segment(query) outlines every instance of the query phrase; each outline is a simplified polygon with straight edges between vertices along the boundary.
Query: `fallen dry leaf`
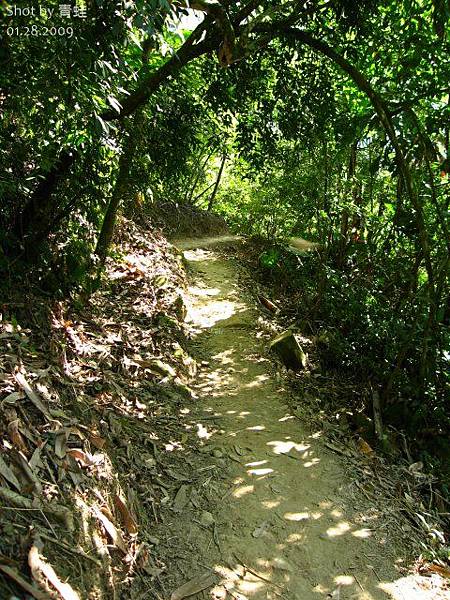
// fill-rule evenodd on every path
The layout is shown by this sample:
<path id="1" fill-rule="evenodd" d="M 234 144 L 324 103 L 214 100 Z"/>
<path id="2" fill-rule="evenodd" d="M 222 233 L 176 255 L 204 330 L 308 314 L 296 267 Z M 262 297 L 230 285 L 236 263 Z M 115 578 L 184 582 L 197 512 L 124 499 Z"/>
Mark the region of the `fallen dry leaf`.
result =
<path id="1" fill-rule="evenodd" d="M 450 568 L 434 564 L 430 564 L 425 567 L 424 571 L 425 573 L 429 572 L 436 573 L 443 577 L 448 578 L 450 579 Z"/>
<path id="2" fill-rule="evenodd" d="M 171 595 L 170 600 L 181 600 L 185 598 L 200 592 L 216 584 L 217 578 L 212 572 L 207 572 L 203 574 L 195 577 L 186 583 L 175 590 Z"/>
<path id="3" fill-rule="evenodd" d="M 14 449 L 11 451 L 11 455 L 16 465 L 20 470 L 21 474 L 23 475 L 22 479 L 25 479 L 27 482 L 26 488 L 34 490 L 36 493 L 40 494 L 42 491 L 42 485 L 40 481 L 29 464 L 26 458 L 20 451 Z"/>
<path id="4" fill-rule="evenodd" d="M 25 591 L 37 600 L 52 600 L 51 596 L 47 593 L 41 591 L 37 589 L 28 582 L 14 569 L 6 565 L 0 564 L 0 570 L 14 581 Z"/>
<path id="5" fill-rule="evenodd" d="M 375 452 L 374 451 L 371 447 L 364 439 L 360 438 L 358 441 L 358 447 L 360 451 L 364 454 L 368 456 L 373 454 Z"/>
<path id="6" fill-rule="evenodd" d="M 92 445 L 96 448 L 101 450 L 105 445 L 106 444 L 106 440 L 100 436 L 94 433 L 91 433 L 89 438 Z"/>
<path id="7" fill-rule="evenodd" d="M 66 451 L 66 454 L 77 460 L 82 467 L 87 467 L 99 464 L 104 461 L 104 455 L 100 454 L 92 455 L 80 449 L 76 448 L 71 448 Z"/>
<path id="8" fill-rule="evenodd" d="M 21 372 L 17 372 L 14 376 L 16 381 L 23 390 L 28 398 L 39 411 L 48 419 L 52 419 L 48 409 L 38 395 L 32 388 L 28 382 L 25 377 Z"/>
<path id="9" fill-rule="evenodd" d="M 16 412 L 14 408 L 10 408 L 5 410 L 5 416 L 8 422 L 8 434 L 10 439 L 12 443 L 18 450 L 22 452 L 26 455 L 28 454 L 28 449 L 21 434 L 19 430 L 19 419 Z"/>
<path id="10" fill-rule="evenodd" d="M 118 495 L 114 495 L 114 501 L 115 505 L 120 514 L 125 527 L 127 531 L 130 535 L 135 535 L 138 531 L 137 525 L 129 510 L 125 504 Z"/>
<path id="11" fill-rule="evenodd" d="M 80 596 L 73 589 L 68 583 L 63 583 L 59 578 L 51 565 L 45 562 L 40 556 L 38 547 L 35 542 L 30 549 L 28 556 L 28 563 L 33 577 L 38 584 L 38 585 L 42 585 L 42 578 L 45 577 L 57 591 L 63 600 L 80 600 Z"/>
<path id="12" fill-rule="evenodd" d="M 21 490 L 21 486 L 16 476 L 7 464 L 6 464 L 1 455 L 0 456 L 0 475 L 2 475 L 4 479 L 14 486 L 17 490 Z"/>
<path id="13" fill-rule="evenodd" d="M 70 433 L 70 429 L 66 428 L 63 428 L 56 433 L 55 442 L 55 453 L 58 458 L 63 459 L 66 455 L 67 450 L 66 446 Z"/>
<path id="14" fill-rule="evenodd" d="M 258 299 L 265 308 L 266 308 L 273 313 L 277 312 L 277 307 L 275 304 L 265 297 L 261 295 L 258 295 Z"/>
<path id="15" fill-rule="evenodd" d="M 29 464 L 32 469 L 34 469 L 37 467 L 43 467 L 43 464 L 41 460 L 41 452 L 45 445 L 45 442 L 43 445 L 36 448 L 33 453 L 29 461 Z"/>
<path id="16" fill-rule="evenodd" d="M 125 555 L 127 552 L 127 548 L 120 532 L 112 522 L 109 518 L 104 515 L 98 507 L 94 506 L 93 511 L 98 520 L 101 522 L 105 530 L 109 536 L 114 545 L 117 546 Z"/>

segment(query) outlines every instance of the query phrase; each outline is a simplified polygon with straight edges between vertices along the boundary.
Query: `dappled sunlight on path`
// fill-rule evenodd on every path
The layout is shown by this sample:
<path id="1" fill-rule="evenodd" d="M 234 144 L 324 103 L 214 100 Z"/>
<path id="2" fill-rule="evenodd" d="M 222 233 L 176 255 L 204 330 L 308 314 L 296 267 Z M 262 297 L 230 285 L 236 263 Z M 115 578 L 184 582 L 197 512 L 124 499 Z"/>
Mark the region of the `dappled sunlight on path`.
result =
<path id="1" fill-rule="evenodd" d="M 210 249 L 195 249 L 196 242 L 183 245 L 192 271 L 187 321 L 191 328 L 192 345 L 205 359 L 195 388 L 205 419 L 199 417 L 198 434 L 202 441 L 232 463 L 227 494 L 212 509 L 217 527 L 214 531 L 218 554 L 211 552 L 210 564 L 220 576 L 220 582 L 211 592 L 212 598 L 259 599 L 282 598 L 304 600 L 325 598 L 362 600 L 393 599 L 398 600 L 431 599 L 423 589 L 417 597 L 416 583 L 400 578 L 394 567 L 397 557 L 387 543 L 384 531 L 371 516 L 359 512 L 357 499 L 342 493 L 351 483 L 346 480 L 342 463 L 321 445 L 320 432 L 306 432 L 297 418 L 287 412 L 284 382 L 272 376 L 256 335 L 258 313 L 238 286 L 237 270 L 232 263 Z"/>

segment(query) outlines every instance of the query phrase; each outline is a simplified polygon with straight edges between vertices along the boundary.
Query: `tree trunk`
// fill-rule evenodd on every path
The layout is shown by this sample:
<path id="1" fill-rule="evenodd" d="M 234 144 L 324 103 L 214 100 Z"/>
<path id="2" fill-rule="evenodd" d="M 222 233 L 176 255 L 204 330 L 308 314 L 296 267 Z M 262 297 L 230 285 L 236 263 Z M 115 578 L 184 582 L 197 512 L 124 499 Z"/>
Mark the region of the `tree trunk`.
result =
<path id="1" fill-rule="evenodd" d="M 21 213 L 16 217 L 13 229 L 13 234 L 17 239 L 22 241 L 27 256 L 31 249 L 34 249 L 44 240 L 49 228 L 54 219 L 54 214 L 57 208 L 58 201 L 54 194 L 59 183 L 66 177 L 77 157 L 77 153 L 73 151 L 63 151 L 57 161 L 43 179 L 39 183 L 29 199 Z"/>
<path id="2" fill-rule="evenodd" d="M 106 258 L 107 252 L 112 240 L 114 233 L 115 225 L 120 204 L 123 198 L 126 194 L 129 178 L 129 162 L 128 157 L 124 152 L 120 158 L 117 178 L 112 195 L 105 214 L 95 250 L 95 254 L 99 257 L 102 265 Z"/>
<path id="3" fill-rule="evenodd" d="M 219 170 L 215 184 L 215 185 L 208 203 L 207 211 L 211 211 L 213 206 L 214 201 L 216 196 L 221 179 L 226 161 L 227 157 L 226 153 L 224 152 Z"/>
<path id="4" fill-rule="evenodd" d="M 206 165 L 211 157 L 215 151 L 211 151 L 206 157 L 203 162 L 199 167 L 195 176 L 194 181 L 190 189 L 185 196 L 185 201 L 192 203 L 192 199 L 196 188 L 202 174 Z"/>
<path id="5" fill-rule="evenodd" d="M 323 153 L 324 176 L 323 187 L 323 197 L 322 208 L 327 214 L 329 209 L 328 202 L 329 171 L 328 146 L 327 139 L 325 136 L 322 143 Z"/>
<path id="6" fill-rule="evenodd" d="M 340 230 L 339 252 L 338 250 L 337 264 L 341 269 L 344 265 L 347 247 L 349 242 L 349 222 L 350 212 L 348 207 L 344 207 L 341 217 Z M 350 155 L 347 176 L 348 183 L 351 187 L 353 200 L 355 200 L 356 194 L 355 185 L 353 180 L 356 172 L 357 148 L 358 139 L 353 142 L 350 151 Z"/>
<path id="7" fill-rule="evenodd" d="M 126 196 L 131 186 L 130 177 L 130 170 L 142 137 L 142 130 L 144 115 L 141 109 L 133 117 L 125 131 L 126 138 L 119 161 L 119 167 L 117 177 L 111 198 L 106 210 L 97 243 L 95 253 L 103 264 L 106 258 L 108 250 L 113 238 L 116 220 L 120 205 L 122 201 Z"/>

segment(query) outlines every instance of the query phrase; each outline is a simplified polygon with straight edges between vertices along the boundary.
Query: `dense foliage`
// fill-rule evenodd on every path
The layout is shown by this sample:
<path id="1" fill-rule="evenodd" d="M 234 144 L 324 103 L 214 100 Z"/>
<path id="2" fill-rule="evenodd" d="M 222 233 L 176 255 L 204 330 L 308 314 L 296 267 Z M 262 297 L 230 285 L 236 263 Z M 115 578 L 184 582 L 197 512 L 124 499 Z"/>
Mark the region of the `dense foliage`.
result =
<path id="1" fill-rule="evenodd" d="M 52 292 L 62 293 L 84 282 L 96 263 L 105 260 L 118 211 L 149 210 L 156 201 L 190 202 L 223 213 L 237 231 L 265 236 L 274 249 L 265 265 L 271 277 L 286 271 L 293 296 L 299 291 L 297 324 L 327 339 L 328 355 L 333 365 L 357 371 L 381 391 L 384 415 L 394 424 L 439 439 L 448 427 L 449 318 L 448 275 L 450 242 L 448 224 L 449 197 L 450 49 L 448 4 L 440 0 L 376 1 L 329 0 L 195 1 L 78 1 L 71 19 L 60 14 L 58 1 L 46 3 L 56 14 L 14 16 L 9 2 L 2 3 L 0 91 L 0 217 L 1 267 L 35 273 Z M 301 235 L 320 243 L 320 250 L 300 260 L 277 251 L 284 238 Z M 192 28 L 192 9 L 196 9 L 198 26 Z M 60 33 L 43 35 L 51 27 Z"/>

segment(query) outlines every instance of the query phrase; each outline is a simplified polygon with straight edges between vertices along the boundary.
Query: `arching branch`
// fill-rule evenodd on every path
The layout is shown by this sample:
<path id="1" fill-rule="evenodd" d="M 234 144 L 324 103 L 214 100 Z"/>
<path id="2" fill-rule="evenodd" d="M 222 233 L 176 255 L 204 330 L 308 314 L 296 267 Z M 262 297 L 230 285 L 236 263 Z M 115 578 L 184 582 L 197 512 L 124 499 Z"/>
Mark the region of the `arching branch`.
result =
<path id="1" fill-rule="evenodd" d="M 190 3 L 190 7 L 199 9 L 201 3 L 203 7 L 203 12 L 207 13 L 205 20 L 197 26 L 184 43 L 169 60 L 155 71 L 149 74 L 141 80 L 139 87 L 127 96 L 118 100 L 122 108 L 119 113 L 115 110 L 107 110 L 100 117 L 106 121 L 118 120 L 131 114 L 140 106 L 146 103 L 153 94 L 167 81 L 191 61 L 198 57 L 218 49 L 219 53 L 226 47 L 233 49 L 233 60 L 236 60 L 236 53 L 240 55 L 237 48 L 234 26 L 237 27 L 260 3 L 250 2 L 234 15 L 232 25 L 226 12 L 219 2 L 200 2 L 196 0 Z M 219 32 L 215 27 L 209 28 L 218 19 Z M 201 40 L 205 33 L 208 34 L 205 39 Z M 224 45 L 225 39 L 229 41 Z M 183 3 L 177 2 L 178 6 Z"/>
<path id="2" fill-rule="evenodd" d="M 119 112 L 112 110 L 105 111 L 101 116 L 103 120 L 107 121 L 118 120 L 133 113 L 137 108 L 146 103 L 149 99 L 159 88 L 163 83 L 167 81 L 187 64 L 192 60 L 214 49 L 217 45 L 217 41 L 213 38 L 197 43 L 205 31 L 205 22 L 201 22 L 197 27 L 174 55 L 164 64 L 155 71 L 143 78 L 138 88 L 127 96 L 120 99 L 119 102 L 122 108 Z"/>
<path id="3" fill-rule="evenodd" d="M 324 41 L 316 39 L 307 32 L 296 28 L 284 27 L 279 30 L 280 35 L 294 39 L 318 51 L 329 58 L 351 77 L 360 90 L 364 92 L 371 102 L 378 116 L 395 151 L 397 165 L 405 185 L 408 196 L 414 208 L 417 226 L 424 257 L 432 298 L 435 294 L 434 274 L 431 260 L 428 233 L 426 227 L 422 203 L 414 187 L 412 176 L 394 127 L 389 109 L 384 100 L 373 88 L 370 83 L 360 71 Z"/>
<path id="4" fill-rule="evenodd" d="M 185 0 L 184 2 L 180 0 L 175 0 L 171 3 L 176 6 L 181 6 L 206 13 L 212 17 L 219 27 L 223 36 L 223 40 L 218 53 L 219 60 L 223 67 L 232 63 L 233 59 L 236 37 L 234 29 L 227 12 L 220 2 L 216 0 Z"/>

